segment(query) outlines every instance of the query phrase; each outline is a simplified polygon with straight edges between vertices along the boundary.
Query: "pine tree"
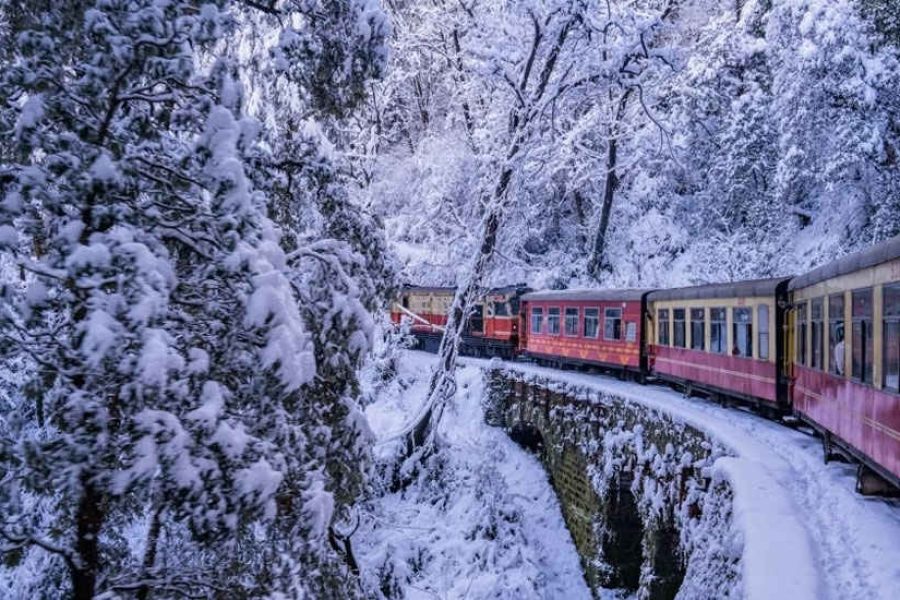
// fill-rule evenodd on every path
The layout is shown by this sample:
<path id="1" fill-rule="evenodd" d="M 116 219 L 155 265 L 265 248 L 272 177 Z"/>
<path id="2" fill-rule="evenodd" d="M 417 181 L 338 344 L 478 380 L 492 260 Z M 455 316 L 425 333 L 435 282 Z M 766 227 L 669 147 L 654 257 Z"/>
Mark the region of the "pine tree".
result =
<path id="1" fill-rule="evenodd" d="M 302 101 L 342 118 L 360 101 L 367 79 L 382 72 L 386 26 L 380 12 L 365 2 L 157 2 L 150 0 L 51 3 L 28 12 L 3 12 L 11 25 L 1 82 L 0 128 L 11 135 L 0 171 L 0 248 L 12 269 L 4 270 L 0 331 L 3 364 L 26 363 L 32 379 L 12 383 L 11 404 L 0 406 L 0 550 L 9 558 L 48 553 L 59 577 L 32 584 L 45 593 L 63 590 L 80 599 L 105 591 L 168 592 L 308 595 L 328 588 L 339 598 L 357 588 L 345 576 L 348 544 L 335 544 L 334 522 L 359 494 L 365 472 L 366 429 L 355 406 L 355 373 L 372 337 L 370 316 L 389 292 L 391 272 L 375 224 L 350 208 L 335 168 L 308 157 L 292 157 L 294 173 L 320 173 L 306 180 L 323 200 L 316 217 L 293 218 L 286 233 L 270 219 L 276 202 L 265 175 L 288 160 L 276 137 L 247 115 L 240 63 L 223 42 L 262 13 L 264 26 L 287 22 L 274 53 L 269 76 L 290 82 Z M 143 557 L 133 559 L 123 530 L 143 531 Z M 260 90 L 264 102 L 274 102 L 274 83 Z"/>

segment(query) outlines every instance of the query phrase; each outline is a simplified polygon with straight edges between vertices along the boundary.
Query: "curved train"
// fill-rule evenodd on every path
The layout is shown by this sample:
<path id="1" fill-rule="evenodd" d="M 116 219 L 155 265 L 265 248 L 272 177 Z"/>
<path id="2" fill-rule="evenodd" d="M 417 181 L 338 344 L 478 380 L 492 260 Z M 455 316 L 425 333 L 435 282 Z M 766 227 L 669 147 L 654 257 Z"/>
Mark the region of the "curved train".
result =
<path id="1" fill-rule="evenodd" d="M 847 256 L 799 276 L 665 289 L 604 290 L 598 289 L 530 291 L 523 285 L 486 290 L 467 320 L 461 346 L 462 354 L 527 359 L 558 368 L 598 368 L 640 381 L 661 381 L 683 389 L 686 394 L 702 394 L 720 401 L 746 404 L 768 417 L 808 425 L 821 436 L 826 461 L 837 455 L 858 464 L 857 489 L 862 493 L 900 493 L 900 235 L 864 251 Z M 438 348 L 455 288 L 405 286 L 391 313 L 393 323 L 407 321 L 420 349 L 434 351 Z"/>

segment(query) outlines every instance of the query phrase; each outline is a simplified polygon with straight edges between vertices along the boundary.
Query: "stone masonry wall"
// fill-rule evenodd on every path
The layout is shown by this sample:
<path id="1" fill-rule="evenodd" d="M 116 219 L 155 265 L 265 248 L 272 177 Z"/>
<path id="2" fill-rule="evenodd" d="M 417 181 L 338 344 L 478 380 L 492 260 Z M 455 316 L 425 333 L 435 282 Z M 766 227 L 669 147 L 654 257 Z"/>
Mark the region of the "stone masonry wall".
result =
<path id="1" fill-rule="evenodd" d="M 601 589 L 624 589 L 636 592 L 639 598 L 675 598 L 681 589 L 683 597 L 728 597 L 740 591 L 739 544 L 720 543 L 724 538 L 737 537 L 731 527 L 731 493 L 726 481 L 714 475 L 711 465 L 726 451 L 700 431 L 651 408 L 604 393 L 497 366 L 486 371 L 488 395 L 484 403 L 487 422 L 505 428 L 512 438 L 539 454 L 559 498 L 564 517 L 580 556 L 587 580 L 598 596 Z"/>

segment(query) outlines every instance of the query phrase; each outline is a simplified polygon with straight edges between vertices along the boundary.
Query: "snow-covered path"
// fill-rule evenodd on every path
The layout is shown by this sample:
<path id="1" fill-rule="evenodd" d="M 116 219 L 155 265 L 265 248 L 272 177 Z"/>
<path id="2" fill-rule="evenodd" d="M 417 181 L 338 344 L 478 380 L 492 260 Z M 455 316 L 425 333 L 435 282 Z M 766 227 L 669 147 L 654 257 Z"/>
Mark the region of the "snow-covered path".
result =
<path id="1" fill-rule="evenodd" d="M 751 457 L 753 466 L 764 469 L 769 480 L 777 482 L 780 489 L 766 489 L 759 474 L 742 478 L 752 484 L 736 491 L 737 515 L 754 512 L 756 503 L 772 503 L 772 496 L 782 494 L 781 504 L 794 515 L 756 514 L 742 521 L 744 526 L 772 528 L 759 537 L 761 543 L 753 550 L 758 566 L 776 566 L 784 560 L 793 561 L 786 570 L 812 571 L 798 574 L 793 583 L 806 596 L 838 600 L 882 598 L 886 600 L 900 597 L 900 501 L 862 497 L 854 491 L 854 467 L 834 462 L 824 465 L 819 441 L 812 436 L 763 419 L 745 411 L 725 408 L 701 399 L 689 398 L 661 386 L 642 386 L 599 375 L 562 371 L 520 363 L 505 363 L 518 370 L 610 392 L 663 410 L 708 432 L 733 449 L 740 458 Z M 792 597 L 785 582 L 772 580 L 773 573 L 745 564 L 746 592 L 755 597 Z M 798 521 L 806 532 L 790 532 L 789 528 Z M 486 361 L 466 360 L 470 364 L 487 365 Z M 780 540 L 785 545 L 772 548 L 772 541 Z M 747 531 L 749 547 L 750 537 L 761 532 Z M 815 579 L 815 588 L 808 587 L 809 579 Z"/>

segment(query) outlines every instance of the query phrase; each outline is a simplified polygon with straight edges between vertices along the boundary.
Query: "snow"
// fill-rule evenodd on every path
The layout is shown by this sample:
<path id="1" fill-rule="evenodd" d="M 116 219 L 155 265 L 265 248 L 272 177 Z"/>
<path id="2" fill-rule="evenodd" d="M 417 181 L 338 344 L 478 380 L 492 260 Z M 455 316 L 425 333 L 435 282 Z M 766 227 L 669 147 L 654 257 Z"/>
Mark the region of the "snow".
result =
<path id="1" fill-rule="evenodd" d="M 66 261 L 67 267 L 72 270 L 95 268 L 99 269 L 108 266 L 111 260 L 109 249 L 105 244 L 99 243 L 93 243 L 88 245 L 80 245 L 73 249 Z"/>
<path id="2" fill-rule="evenodd" d="M 97 367 L 115 343 L 117 338 L 115 331 L 119 328 L 118 322 L 104 310 L 94 310 L 87 319 L 85 334 L 81 344 L 81 350 L 86 356 L 86 362 L 93 367 Z"/>
<path id="3" fill-rule="evenodd" d="M 44 116 L 44 104 L 42 94 L 36 94 L 27 99 L 23 105 L 16 124 L 16 135 L 20 136 L 23 132 L 35 127 Z"/>
<path id="4" fill-rule="evenodd" d="M 283 479 L 283 474 L 276 470 L 265 458 L 261 458 L 245 469 L 239 469 L 235 475 L 235 482 L 240 493 L 265 506 L 265 513 L 268 518 L 274 517 L 276 510 L 274 496 Z"/>
<path id="5" fill-rule="evenodd" d="M 221 386 L 215 382 L 211 381 L 206 381 L 203 386 L 201 400 L 201 406 L 189 412 L 185 416 L 186 419 L 202 423 L 211 428 L 220 417 L 224 408 L 224 399 Z"/>
<path id="6" fill-rule="evenodd" d="M 335 507 L 334 495 L 324 489 L 324 484 L 319 478 L 311 487 L 309 491 L 305 494 L 304 511 L 309 518 L 312 536 L 317 538 L 321 538 L 325 536 L 328 528 L 332 521 Z"/>
<path id="7" fill-rule="evenodd" d="M 95 181 L 99 181 L 107 184 L 114 183 L 120 179 L 121 175 L 113 160 L 108 153 L 103 152 L 95 160 L 90 169 L 90 174 Z"/>
<path id="8" fill-rule="evenodd" d="M 0 248 L 7 247 L 14 247 L 18 242 L 18 234 L 14 227 L 7 225 L 2 225 L 0 228 Z"/>
<path id="9" fill-rule="evenodd" d="M 277 365 L 279 377 L 286 388 L 293 390 L 312 380 L 316 371 L 315 359 L 312 350 L 312 345 L 301 318 L 297 312 L 289 282 L 283 274 L 273 269 L 261 273 L 253 277 L 254 290 L 248 302 L 246 320 L 248 325 L 267 329 L 267 340 L 265 346 L 258 351 L 262 365 L 266 367 Z"/>
<path id="10" fill-rule="evenodd" d="M 893 599 L 900 588 L 900 501 L 862 497 L 855 492 L 852 466 L 836 463 L 824 464 L 818 440 L 808 434 L 768 421 L 740 409 L 725 409 L 705 400 L 685 398 L 667 388 L 622 382 L 602 376 L 554 370 L 523 363 L 505 363 L 512 369 L 604 391 L 664 412 L 715 437 L 735 454 L 718 460 L 715 467 L 725 475 L 734 491 L 734 517 L 744 536 L 743 565 L 746 598 L 827 598 L 834 599 L 867 598 Z M 464 360 L 468 365 L 487 365 L 486 361 Z"/>
<path id="11" fill-rule="evenodd" d="M 138 362 L 138 369 L 140 380 L 148 386 L 164 387 L 167 383 L 169 370 L 180 367 L 182 362 L 179 356 L 169 348 L 169 335 L 162 329 L 147 329 L 141 353 Z"/>
<path id="12" fill-rule="evenodd" d="M 363 509 L 361 530 L 353 539 L 367 585 L 384 587 L 385 581 L 394 581 L 405 598 L 502 598 L 533 599 L 544 598 L 589 599 L 591 595 L 581 571 L 579 559 L 546 474 L 539 461 L 512 442 L 502 430 L 485 425 L 480 404 L 483 394 L 482 372 L 470 366 L 459 370 L 459 387 L 456 403 L 446 410 L 440 431 L 443 441 L 443 463 L 405 491 L 385 494 Z M 398 378 L 376 394 L 376 401 L 367 408 L 366 416 L 373 431 L 382 439 L 401 428 L 425 395 L 434 356 L 410 351 L 401 357 Z M 394 445 L 385 443 L 377 448 L 383 458 L 390 456 Z"/>

